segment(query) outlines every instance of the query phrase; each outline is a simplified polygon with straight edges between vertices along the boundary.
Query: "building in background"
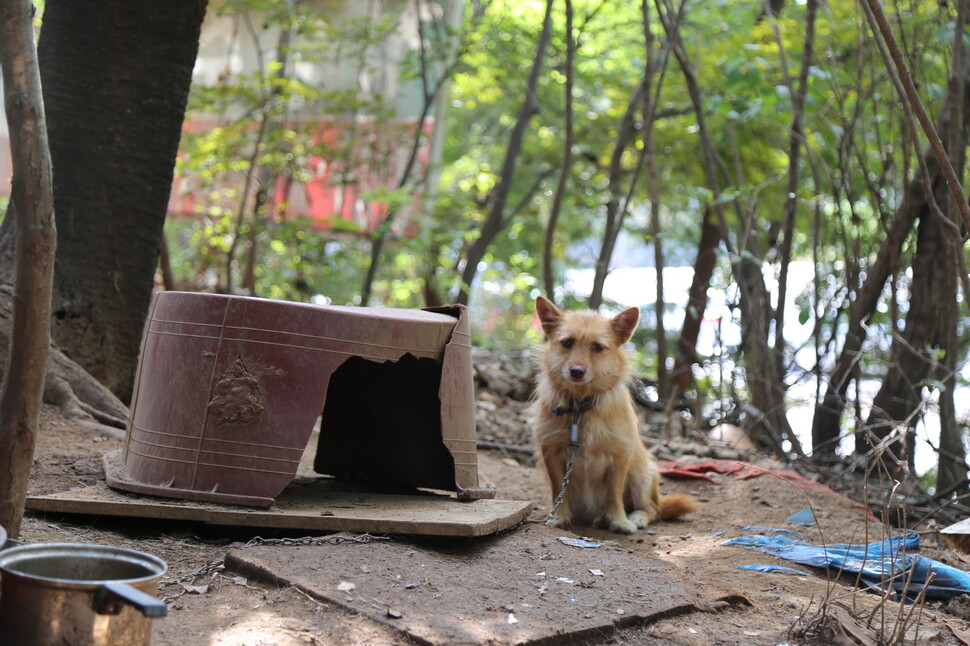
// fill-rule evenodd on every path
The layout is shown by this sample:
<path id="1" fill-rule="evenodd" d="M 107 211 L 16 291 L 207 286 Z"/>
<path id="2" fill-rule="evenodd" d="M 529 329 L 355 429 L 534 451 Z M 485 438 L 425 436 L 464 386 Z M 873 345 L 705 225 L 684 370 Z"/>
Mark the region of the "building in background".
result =
<path id="1" fill-rule="evenodd" d="M 310 140 L 293 146 L 307 154 L 298 155 L 298 166 L 273 178 L 272 215 L 282 219 L 309 218 L 318 229 L 335 228 L 372 232 L 381 224 L 393 200 L 386 197 L 403 185 L 412 189 L 410 203 L 402 205 L 395 226 L 404 233 L 410 225 L 408 214 L 424 200 L 424 188 L 440 153 L 443 92 L 435 92 L 428 106 L 424 87 L 432 92 L 442 76 L 450 37 L 460 24 L 462 9 L 460 0 L 433 2 L 416 0 L 358 1 L 315 1 L 299 5 L 315 24 L 304 31 L 298 26 L 287 33 L 274 21 L 254 12 L 223 15 L 211 11 L 204 25 L 193 83 L 198 87 L 251 81 L 262 72 L 265 80 L 277 71 L 279 58 L 286 58 L 279 72 L 290 83 L 298 83 L 310 96 L 290 96 L 282 126 Z M 178 215 L 194 215 L 208 199 L 186 176 L 175 178 L 169 212 Z M 246 116 L 243 110 L 229 106 L 223 114 L 190 114 L 185 125 L 186 133 L 204 133 Z M 240 172 L 232 182 L 244 180 Z M 424 81 L 417 72 L 424 68 Z M 280 55 L 283 42 L 287 53 Z"/>
<path id="2" fill-rule="evenodd" d="M 261 75 L 274 74 L 281 44 L 289 41 L 283 75 L 331 100 L 289 101 L 282 126 L 307 133 L 311 145 L 300 144 L 299 172 L 274 173 L 272 195 L 273 215 L 283 219 L 310 218 L 317 228 L 340 227 L 368 232 L 379 226 L 388 210 L 388 200 L 379 198 L 401 185 L 418 129 L 421 134 L 407 185 L 434 185 L 420 180 L 432 172 L 440 153 L 443 92 L 436 92 L 431 106 L 425 110 L 424 83 L 412 73 L 418 56 L 426 56 L 426 77 L 435 84 L 442 74 L 443 62 L 434 56 L 447 46 L 448 31 L 459 28 L 463 5 L 461 0 L 311 0 L 290 6 L 307 19 L 284 35 L 280 20 L 254 11 L 231 13 L 212 1 L 203 27 L 192 86 L 213 88 L 249 82 Z M 195 216 L 204 211 L 215 189 L 210 185 L 203 185 L 188 172 L 176 175 L 169 203 L 170 216 Z M 184 127 L 185 134 L 203 134 L 245 118 L 246 107 L 228 105 L 218 113 L 189 112 Z M 0 194 L 9 197 L 12 168 L 6 118 L 0 120 Z M 243 171 L 221 180 L 230 185 L 245 186 Z M 417 190 L 412 201 L 418 206 L 423 198 Z M 398 226 L 408 226 L 405 213 Z"/>

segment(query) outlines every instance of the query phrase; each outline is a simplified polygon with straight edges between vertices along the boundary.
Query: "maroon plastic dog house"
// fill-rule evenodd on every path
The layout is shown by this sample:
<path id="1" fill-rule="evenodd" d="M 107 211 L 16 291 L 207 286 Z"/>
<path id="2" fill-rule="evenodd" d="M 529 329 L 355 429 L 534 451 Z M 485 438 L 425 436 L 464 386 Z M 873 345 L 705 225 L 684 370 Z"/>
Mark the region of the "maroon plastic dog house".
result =
<path id="1" fill-rule="evenodd" d="M 107 475 L 110 487 L 171 498 L 269 507 L 293 478 L 318 418 L 321 426 L 313 470 L 348 481 L 388 487 L 418 487 L 455 491 L 459 498 L 488 498 L 495 491 L 480 488 L 478 480 L 470 335 L 466 309 L 460 305 L 423 311 L 312 305 L 245 297 L 181 292 L 159 292 L 153 297 L 139 361 L 121 472 Z"/>

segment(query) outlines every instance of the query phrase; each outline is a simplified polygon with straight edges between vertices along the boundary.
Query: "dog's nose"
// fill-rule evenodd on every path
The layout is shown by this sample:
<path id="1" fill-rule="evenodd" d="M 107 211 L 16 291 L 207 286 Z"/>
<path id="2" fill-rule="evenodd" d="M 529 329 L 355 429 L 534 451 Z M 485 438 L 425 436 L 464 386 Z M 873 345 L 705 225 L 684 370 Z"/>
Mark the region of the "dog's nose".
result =
<path id="1" fill-rule="evenodd" d="M 569 369 L 569 375 L 571 379 L 575 380 L 579 380 L 583 378 L 586 373 L 586 369 L 580 366 L 571 366 Z"/>

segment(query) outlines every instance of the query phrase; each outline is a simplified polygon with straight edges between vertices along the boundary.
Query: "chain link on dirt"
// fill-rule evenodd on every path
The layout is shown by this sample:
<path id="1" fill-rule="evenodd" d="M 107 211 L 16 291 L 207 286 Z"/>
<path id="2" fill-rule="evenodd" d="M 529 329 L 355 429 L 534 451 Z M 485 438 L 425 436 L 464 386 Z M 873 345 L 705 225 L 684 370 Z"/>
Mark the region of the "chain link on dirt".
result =
<path id="1" fill-rule="evenodd" d="M 230 547 L 242 549 L 264 545 L 296 546 L 315 545 L 337 545 L 349 543 L 360 544 L 366 544 L 377 541 L 391 541 L 390 537 L 373 535 L 365 533 L 357 535 L 339 534 L 323 536 L 309 536 L 298 538 L 281 538 L 275 539 L 256 536 L 244 544 L 234 543 Z M 218 575 L 225 570 L 225 553 L 217 559 L 192 572 L 184 574 L 174 579 L 164 580 L 159 583 L 159 587 L 163 588 L 174 585 L 186 584 L 190 585 L 200 578 L 214 579 Z M 165 596 L 170 601 L 186 593 L 186 589 L 183 585 L 181 590 L 172 595 Z"/>
<path id="2" fill-rule="evenodd" d="M 562 485 L 557 496 L 553 507 L 547 515 L 545 520 L 547 524 L 554 519 L 556 514 L 564 499 L 565 492 L 569 482 L 573 465 L 573 461 L 579 447 L 576 445 L 571 444 L 567 446 L 567 462 Z"/>
<path id="3" fill-rule="evenodd" d="M 334 535 L 293 538 L 265 539 L 259 536 L 255 537 L 241 547 L 246 548 L 262 545 L 284 545 L 288 546 L 297 545 L 319 545 L 326 544 L 337 545 L 350 542 L 353 543 L 365 544 L 375 541 L 390 541 L 391 539 L 385 536 L 376 536 L 366 533 L 357 535 L 338 534 Z"/>
<path id="4" fill-rule="evenodd" d="M 188 582 L 192 582 L 201 577 L 209 575 L 214 572 L 224 570 L 224 563 L 225 555 L 215 560 L 195 571 L 170 580 L 164 580 L 159 583 L 160 587 Z"/>

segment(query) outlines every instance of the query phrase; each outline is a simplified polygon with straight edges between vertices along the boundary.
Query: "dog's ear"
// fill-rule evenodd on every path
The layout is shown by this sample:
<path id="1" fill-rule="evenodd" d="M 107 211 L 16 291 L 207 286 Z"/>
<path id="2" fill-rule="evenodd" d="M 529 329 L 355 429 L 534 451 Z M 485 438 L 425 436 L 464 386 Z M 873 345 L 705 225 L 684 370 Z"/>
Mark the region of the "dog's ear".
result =
<path id="1" fill-rule="evenodd" d="M 558 326 L 563 314 L 553 303 L 543 296 L 539 295 L 536 299 L 535 304 L 536 312 L 540 321 L 543 330 L 547 336 L 551 336 Z"/>
<path id="2" fill-rule="evenodd" d="M 612 328 L 617 339 L 620 344 L 626 343 L 632 336 L 637 326 L 639 318 L 639 309 L 635 307 L 630 307 L 617 314 L 611 321 Z"/>

